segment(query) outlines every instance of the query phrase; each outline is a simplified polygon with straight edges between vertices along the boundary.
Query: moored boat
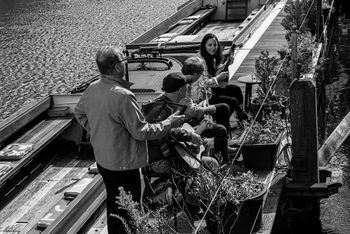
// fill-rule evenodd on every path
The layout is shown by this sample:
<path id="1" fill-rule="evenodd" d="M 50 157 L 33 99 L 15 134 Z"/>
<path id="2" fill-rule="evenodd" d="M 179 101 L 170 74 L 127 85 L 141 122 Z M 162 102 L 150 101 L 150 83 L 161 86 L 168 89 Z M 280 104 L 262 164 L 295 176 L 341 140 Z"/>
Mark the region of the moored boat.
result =
<path id="1" fill-rule="evenodd" d="M 90 219 L 90 215 L 99 210 L 105 198 L 101 178 L 97 175 L 89 172 L 88 168 L 93 165 L 92 153 L 89 149 L 89 143 L 85 133 L 75 120 L 73 116 L 73 110 L 81 94 L 89 84 L 91 80 L 72 90 L 71 95 L 52 95 L 44 98 L 37 103 L 20 110 L 0 124 L 0 139 L 1 149 L 15 143 L 29 144 L 32 148 L 11 162 L 5 161 L 4 171 L 0 179 L 0 191 L 4 198 L 1 207 L 4 220 L 1 225 L 1 229 L 7 229 L 15 223 L 19 226 L 16 231 L 27 232 L 42 228 L 49 232 L 61 233 L 70 231 L 75 232 L 85 228 L 85 223 Z M 188 2 L 180 7 L 177 13 L 126 45 L 126 53 L 128 57 L 128 69 L 127 78 L 134 83 L 132 88 L 140 105 L 156 97 L 161 91 L 161 81 L 168 73 L 181 70 L 182 62 L 188 57 L 197 53 L 201 39 L 205 33 L 212 32 L 218 36 L 222 45 L 227 49 L 231 44 L 244 42 L 252 30 L 254 22 L 258 21 L 264 10 L 258 1 L 200 1 L 196 0 Z M 73 200 L 67 201 L 64 195 L 67 188 L 85 178 L 93 178 Z M 274 173 L 261 173 L 261 180 L 270 183 Z"/>

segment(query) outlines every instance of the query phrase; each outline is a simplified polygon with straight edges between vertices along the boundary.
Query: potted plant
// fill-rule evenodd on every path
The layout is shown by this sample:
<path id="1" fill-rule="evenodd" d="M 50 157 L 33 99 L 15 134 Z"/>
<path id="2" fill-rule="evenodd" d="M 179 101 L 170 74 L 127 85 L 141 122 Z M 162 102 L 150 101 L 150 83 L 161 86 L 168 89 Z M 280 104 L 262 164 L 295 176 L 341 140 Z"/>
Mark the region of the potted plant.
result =
<path id="1" fill-rule="evenodd" d="M 275 90 L 274 81 L 278 71 L 278 67 L 281 60 L 275 56 L 270 56 L 269 52 L 270 51 L 266 50 L 261 52 L 260 57 L 256 58 L 255 65 L 255 77 L 261 82 L 258 86 L 256 91 L 258 96 L 251 98 L 251 105 L 253 113 L 257 115 L 257 121 L 262 121 L 264 116 L 272 111 L 280 111 L 284 114 L 285 107 L 288 102 L 288 97 L 281 95 L 276 95 Z M 261 111 L 259 111 L 261 105 Z"/>
<path id="2" fill-rule="evenodd" d="M 169 220 L 170 215 L 168 211 L 165 207 L 153 210 L 149 209 L 144 209 L 139 203 L 134 201 L 131 194 L 124 191 L 123 187 L 119 187 L 120 195 L 116 197 L 116 202 L 120 205 L 120 209 L 123 209 L 127 211 L 132 221 L 129 221 L 124 218 L 120 216 L 115 214 L 110 215 L 118 219 L 124 224 L 125 232 L 130 234 L 135 233 L 130 227 L 130 223 L 132 223 L 134 227 L 137 234 L 152 234 L 156 233 L 173 234 L 177 233 L 173 228 L 171 223 Z"/>
<path id="3" fill-rule="evenodd" d="M 261 208 L 264 195 L 267 191 L 263 182 L 258 180 L 256 176 L 251 171 L 245 172 L 237 172 L 236 174 L 228 173 L 227 170 L 221 170 L 216 175 L 207 171 L 208 170 L 201 169 L 197 174 L 193 182 L 199 186 L 194 186 L 192 193 L 200 199 L 205 211 L 209 207 L 205 217 L 207 228 L 211 233 L 219 234 L 224 233 L 249 233 L 252 227 L 254 231 L 260 230 L 262 218 Z"/>
<path id="4" fill-rule="evenodd" d="M 282 135 L 285 129 L 285 125 L 282 120 L 280 112 L 273 112 L 266 116 L 266 119 L 262 122 L 254 122 L 250 129 L 246 138 L 242 146 L 241 150 L 243 158 L 243 162 L 246 170 L 250 170 L 254 171 L 259 170 L 271 170 L 274 168 L 276 160 L 276 155 Z M 248 129 L 249 128 L 248 123 L 244 123 Z"/>

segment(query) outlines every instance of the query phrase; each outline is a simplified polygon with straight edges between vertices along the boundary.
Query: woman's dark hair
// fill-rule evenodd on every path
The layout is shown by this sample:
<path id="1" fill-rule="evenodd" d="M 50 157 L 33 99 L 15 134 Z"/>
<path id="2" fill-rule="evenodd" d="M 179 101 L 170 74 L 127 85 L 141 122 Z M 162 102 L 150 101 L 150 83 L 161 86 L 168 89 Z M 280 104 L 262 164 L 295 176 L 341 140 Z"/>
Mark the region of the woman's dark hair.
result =
<path id="1" fill-rule="evenodd" d="M 215 74 L 217 70 L 217 68 L 220 63 L 222 59 L 222 50 L 218 39 L 214 34 L 210 33 L 207 33 L 203 38 L 201 42 L 200 49 L 200 53 L 201 55 L 204 59 L 207 65 L 208 71 L 208 72 L 211 76 L 215 76 Z M 213 56 L 208 53 L 205 46 L 207 42 L 209 39 L 213 39 L 217 41 L 218 47 L 217 51 Z M 215 58 L 215 65 L 213 58 Z"/>

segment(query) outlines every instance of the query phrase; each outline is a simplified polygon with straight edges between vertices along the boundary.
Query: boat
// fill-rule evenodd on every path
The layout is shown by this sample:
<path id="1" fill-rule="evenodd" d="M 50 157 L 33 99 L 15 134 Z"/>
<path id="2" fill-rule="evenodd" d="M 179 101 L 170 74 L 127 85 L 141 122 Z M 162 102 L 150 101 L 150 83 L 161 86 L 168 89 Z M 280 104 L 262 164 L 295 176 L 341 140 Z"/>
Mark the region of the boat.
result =
<path id="1" fill-rule="evenodd" d="M 101 220 L 106 197 L 101 176 L 98 174 L 87 134 L 74 118 L 74 108 L 84 90 L 99 77 L 95 77 L 72 89 L 69 94 L 59 95 L 50 95 L 16 112 L 0 124 L 0 150 L 8 147 L 11 151 L 11 146 L 27 147 L 25 152 L 16 152 L 17 156 L 8 160 L 4 157 L 0 162 L 0 200 L 1 218 L 0 231 L 58 233 L 83 233 L 92 228 L 95 220 Z M 128 69 L 126 79 L 135 84 L 131 88 L 141 106 L 161 94 L 161 81 L 168 73 L 181 71 L 182 62 L 187 58 L 197 53 L 201 39 L 205 33 L 210 32 L 217 34 L 226 52 L 233 43 L 244 43 L 254 29 L 254 22 L 258 22 L 264 14 L 264 5 L 258 0 L 223 0 L 217 1 L 203 0 L 191 0 L 180 6 L 177 12 L 169 18 L 146 32 L 125 46 L 125 53 L 128 58 Z M 274 172 L 261 172 L 259 177 L 269 185 L 274 177 Z"/>

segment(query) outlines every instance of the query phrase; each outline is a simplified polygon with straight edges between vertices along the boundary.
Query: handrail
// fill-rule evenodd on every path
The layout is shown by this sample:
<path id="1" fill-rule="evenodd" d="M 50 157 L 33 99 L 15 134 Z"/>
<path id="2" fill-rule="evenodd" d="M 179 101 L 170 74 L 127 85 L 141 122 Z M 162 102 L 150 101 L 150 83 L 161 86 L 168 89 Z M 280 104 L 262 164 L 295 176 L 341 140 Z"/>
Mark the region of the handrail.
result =
<path id="1" fill-rule="evenodd" d="M 173 65 L 170 59 L 169 58 L 155 57 L 156 58 L 148 57 L 140 57 L 136 58 L 132 58 L 127 60 L 129 64 L 130 63 L 146 63 L 144 62 L 151 63 L 162 63 L 166 64 L 168 69 L 170 70 Z"/>

